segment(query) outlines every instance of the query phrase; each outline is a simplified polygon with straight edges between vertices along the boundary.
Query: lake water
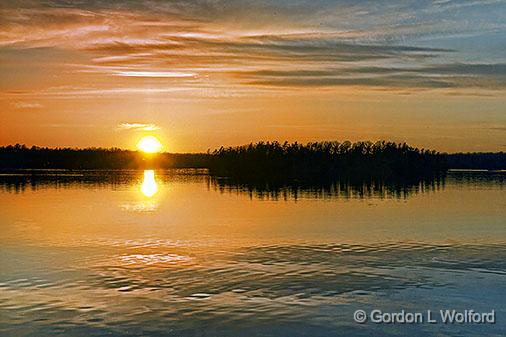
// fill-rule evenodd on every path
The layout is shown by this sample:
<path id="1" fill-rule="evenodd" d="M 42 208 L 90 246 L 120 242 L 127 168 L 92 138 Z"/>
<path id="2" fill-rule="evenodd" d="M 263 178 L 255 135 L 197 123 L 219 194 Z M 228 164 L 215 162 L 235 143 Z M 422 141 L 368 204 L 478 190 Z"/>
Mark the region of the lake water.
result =
<path id="1" fill-rule="evenodd" d="M 174 170 L 170 171 L 72 172 L 57 171 L 19 172 L 0 175 L 0 336 L 307 336 L 506 336 L 506 173 L 450 173 L 445 179 L 402 186 L 384 186 L 380 184 L 338 184 L 322 187 L 295 187 L 266 190 L 230 184 L 225 180 L 214 180 L 202 171 Z M 369 321 L 361 325 L 353 320 L 353 314 L 357 309 L 387 312 L 424 312 L 431 310 L 438 315 L 440 309 L 495 311 L 496 324 L 380 324 Z"/>

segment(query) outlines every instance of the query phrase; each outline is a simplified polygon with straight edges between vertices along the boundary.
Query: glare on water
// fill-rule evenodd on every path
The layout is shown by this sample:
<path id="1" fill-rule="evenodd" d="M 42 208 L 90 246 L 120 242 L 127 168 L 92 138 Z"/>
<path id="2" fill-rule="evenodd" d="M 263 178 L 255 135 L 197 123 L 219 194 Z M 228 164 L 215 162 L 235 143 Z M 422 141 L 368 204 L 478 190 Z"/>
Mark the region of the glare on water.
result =
<path id="1" fill-rule="evenodd" d="M 155 174 L 153 170 L 145 170 L 144 173 L 144 178 L 141 187 L 141 191 L 146 197 L 150 198 L 154 196 L 158 191 L 158 187 L 156 182 L 155 179 Z"/>

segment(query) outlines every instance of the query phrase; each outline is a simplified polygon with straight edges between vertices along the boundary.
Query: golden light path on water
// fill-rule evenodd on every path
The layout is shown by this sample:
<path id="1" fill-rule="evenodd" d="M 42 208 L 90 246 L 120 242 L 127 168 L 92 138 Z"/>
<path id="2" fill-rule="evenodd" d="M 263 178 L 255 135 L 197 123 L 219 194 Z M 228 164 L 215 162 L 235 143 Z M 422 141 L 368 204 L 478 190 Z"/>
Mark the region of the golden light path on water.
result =
<path id="1" fill-rule="evenodd" d="M 154 170 L 145 170 L 144 173 L 144 178 L 140 189 L 144 196 L 148 197 L 149 198 L 153 197 L 158 191 L 158 187 L 155 178 Z"/>
<path id="2" fill-rule="evenodd" d="M 21 176 L 0 176 L 0 336 L 59 336 L 127 335 L 133 332 L 139 335 L 167 335 L 168 328 L 176 336 L 187 337 L 199 335 L 203 325 L 216 336 L 256 336 L 258 330 L 273 331 L 281 337 L 321 336 L 343 331 L 348 337 L 354 312 L 366 304 L 385 312 L 393 308 L 420 310 L 458 307 L 496 310 L 496 317 L 506 316 L 504 287 L 505 233 L 505 181 L 502 175 L 450 173 L 444 182 L 430 182 L 421 186 L 401 186 L 399 192 L 367 189 L 361 185 L 325 190 L 311 188 L 290 192 L 285 199 L 281 190 L 278 198 L 233 185 L 218 185 L 207 175 L 183 170 L 149 170 L 116 172 L 83 172 L 91 177 L 76 176 L 62 177 L 59 171 L 34 180 L 32 172 Z M 504 336 L 504 325 L 499 319 L 496 324 L 461 324 L 454 330 L 448 325 L 425 324 L 405 326 L 404 335 L 436 335 L 442 331 L 449 336 Z M 384 324 L 378 334 L 377 325 L 364 324 L 357 334 L 375 336 L 403 335 L 392 324 Z M 297 333 L 307 321 L 307 331 Z M 82 216 L 90 209 L 94 216 Z"/>

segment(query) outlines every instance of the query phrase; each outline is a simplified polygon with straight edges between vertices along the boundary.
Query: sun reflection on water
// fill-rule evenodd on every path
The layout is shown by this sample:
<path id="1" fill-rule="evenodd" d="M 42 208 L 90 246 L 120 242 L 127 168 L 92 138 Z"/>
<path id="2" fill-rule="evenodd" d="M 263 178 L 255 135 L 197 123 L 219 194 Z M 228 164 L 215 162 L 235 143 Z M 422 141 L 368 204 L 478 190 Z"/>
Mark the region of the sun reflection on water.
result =
<path id="1" fill-rule="evenodd" d="M 158 191 L 158 187 L 155 178 L 154 170 L 145 170 L 144 173 L 144 178 L 141 187 L 141 191 L 146 197 L 150 198 L 155 195 Z"/>

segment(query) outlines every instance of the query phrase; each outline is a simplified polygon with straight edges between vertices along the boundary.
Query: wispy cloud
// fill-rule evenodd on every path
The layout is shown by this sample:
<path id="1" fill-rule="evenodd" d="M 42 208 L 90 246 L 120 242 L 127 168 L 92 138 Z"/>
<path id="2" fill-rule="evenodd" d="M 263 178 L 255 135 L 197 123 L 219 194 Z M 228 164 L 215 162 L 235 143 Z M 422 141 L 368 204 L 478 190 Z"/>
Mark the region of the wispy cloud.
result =
<path id="1" fill-rule="evenodd" d="M 454 88 L 492 90 L 504 90 L 506 72 L 503 65 L 482 58 L 482 64 L 470 64 L 467 51 L 431 43 L 431 39 L 452 38 L 458 35 L 505 31 L 506 25 L 500 13 L 506 10 L 505 2 L 495 1 L 386 1 L 298 1 L 294 3 L 283 1 L 250 1 L 247 6 L 240 0 L 218 1 L 178 0 L 169 2 L 152 0 L 148 2 L 131 2 L 111 3 L 99 1 L 71 2 L 51 1 L 45 4 L 30 1 L 19 3 L 7 1 L 1 10 L 0 47 L 16 50 L 18 54 L 43 48 L 73 52 L 80 57 L 78 64 L 68 65 L 68 73 L 89 73 L 92 81 L 109 80 L 137 82 L 150 81 L 151 89 L 156 90 L 170 82 L 171 88 L 205 90 L 211 86 L 222 87 L 228 84 L 230 92 L 244 86 L 250 89 L 359 86 L 365 88 L 416 90 L 422 88 L 439 89 Z M 116 92 L 119 85 L 115 82 L 102 92 Z M 9 64 L 17 64 L 13 56 Z"/>
<path id="2" fill-rule="evenodd" d="M 181 78 L 194 77 L 197 75 L 193 73 L 176 72 L 164 71 L 113 71 L 113 74 L 117 76 L 130 77 L 135 77 L 168 78 Z"/>
<path id="3" fill-rule="evenodd" d="M 286 70 L 269 70 L 234 72 L 234 76 L 255 85 L 304 87 L 325 86 L 350 86 L 380 87 L 396 89 L 401 88 L 478 88 L 493 90 L 506 90 L 506 64 L 469 64 L 455 63 L 453 64 L 430 65 L 415 67 L 374 67 L 366 66 L 358 67 L 354 66 L 338 68 L 334 67 L 311 70 L 300 69 Z"/>
<path id="4" fill-rule="evenodd" d="M 146 131 L 155 131 L 160 129 L 160 127 L 156 125 L 151 123 L 147 124 L 143 123 L 122 123 L 117 126 L 118 131 L 119 130 L 125 130 Z"/>
<path id="5" fill-rule="evenodd" d="M 38 109 L 43 107 L 40 103 L 28 102 L 14 102 L 13 104 L 14 108 L 19 109 Z"/>

